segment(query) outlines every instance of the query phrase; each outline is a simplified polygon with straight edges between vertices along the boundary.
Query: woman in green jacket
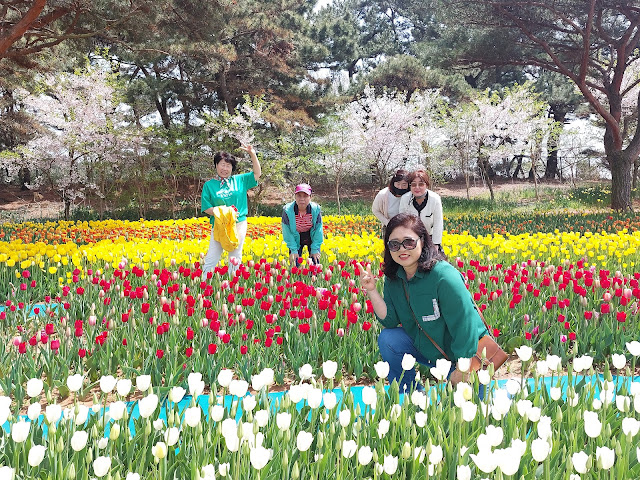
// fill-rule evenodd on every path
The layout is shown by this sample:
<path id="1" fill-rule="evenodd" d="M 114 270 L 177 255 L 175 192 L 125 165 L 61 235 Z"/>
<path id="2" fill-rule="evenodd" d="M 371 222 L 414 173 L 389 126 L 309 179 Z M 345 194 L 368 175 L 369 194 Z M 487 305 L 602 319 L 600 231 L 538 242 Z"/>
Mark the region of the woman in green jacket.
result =
<path id="1" fill-rule="evenodd" d="M 289 250 L 291 263 L 295 265 L 299 262 L 305 245 L 314 264 L 319 262 L 321 246 L 323 242 L 323 228 L 321 210 L 318 204 L 311 201 L 312 190 L 309 184 L 298 184 L 295 190 L 295 201 L 286 204 L 283 209 L 282 220 L 282 228 L 283 238 Z"/>
<path id="2" fill-rule="evenodd" d="M 401 392 L 415 387 L 415 369 L 403 371 L 402 362 L 405 354 L 410 354 L 420 363 L 429 366 L 435 366 L 437 360 L 445 357 L 427 336 L 425 332 L 437 343 L 452 363 L 450 374 L 455 370 L 457 358 L 472 358 L 478 347 L 478 340 L 488 333 L 476 309 L 472 298 L 458 270 L 446 261 L 446 257 L 433 243 L 420 218 L 409 214 L 399 214 L 389 221 L 385 235 L 384 270 L 385 281 L 383 297 L 376 289 L 376 278 L 372 275 L 370 265 L 360 276 L 361 286 L 367 291 L 377 318 L 385 326 L 377 339 L 382 358 L 389 364 L 388 382 L 398 381 Z"/>

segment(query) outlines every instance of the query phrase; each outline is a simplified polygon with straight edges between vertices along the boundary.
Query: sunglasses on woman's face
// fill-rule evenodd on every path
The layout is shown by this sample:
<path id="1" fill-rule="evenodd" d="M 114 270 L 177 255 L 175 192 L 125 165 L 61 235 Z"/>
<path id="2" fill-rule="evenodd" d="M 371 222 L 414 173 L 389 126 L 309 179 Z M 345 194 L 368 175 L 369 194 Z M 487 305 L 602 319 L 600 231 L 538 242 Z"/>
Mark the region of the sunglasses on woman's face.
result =
<path id="1" fill-rule="evenodd" d="M 390 251 L 395 252 L 399 251 L 401 246 L 406 250 L 412 250 L 416 248 L 419 239 L 407 238 L 401 242 L 396 240 L 390 240 L 386 243 Z"/>

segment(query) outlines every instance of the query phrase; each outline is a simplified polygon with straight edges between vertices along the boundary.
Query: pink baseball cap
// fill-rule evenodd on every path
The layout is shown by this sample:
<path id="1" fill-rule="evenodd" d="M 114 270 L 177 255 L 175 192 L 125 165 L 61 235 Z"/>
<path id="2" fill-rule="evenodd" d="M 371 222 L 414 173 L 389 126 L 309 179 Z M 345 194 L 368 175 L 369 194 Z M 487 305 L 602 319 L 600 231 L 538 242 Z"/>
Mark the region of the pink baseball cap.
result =
<path id="1" fill-rule="evenodd" d="M 309 184 L 304 183 L 296 186 L 295 191 L 295 193 L 302 192 L 307 194 L 310 195 L 312 194 L 312 190 Z"/>

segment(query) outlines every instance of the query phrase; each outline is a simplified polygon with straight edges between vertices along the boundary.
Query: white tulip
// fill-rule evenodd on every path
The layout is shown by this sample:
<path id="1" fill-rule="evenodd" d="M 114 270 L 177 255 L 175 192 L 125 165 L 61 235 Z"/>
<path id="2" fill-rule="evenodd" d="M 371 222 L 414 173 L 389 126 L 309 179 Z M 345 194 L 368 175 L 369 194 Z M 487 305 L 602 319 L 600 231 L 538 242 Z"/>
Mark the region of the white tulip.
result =
<path id="1" fill-rule="evenodd" d="M 98 449 L 102 450 L 106 448 L 108 445 L 109 438 L 107 437 L 103 437 L 101 438 L 100 438 L 97 444 Z"/>
<path id="2" fill-rule="evenodd" d="M 494 471 L 498 466 L 497 459 L 496 455 L 490 450 L 484 450 L 477 455 L 475 454 L 470 454 L 470 457 L 474 462 L 478 468 L 484 473 L 490 473 Z"/>
<path id="3" fill-rule="evenodd" d="M 471 363 L 471 359 L 469 358 L 459 358 L 457 361 L 457 368 L 460 372 L 465 373 L 470 369 Z"/>
<path id="4" fill-rule="evenodd" d="M 420 428 L 424 428 L 426 424 L 428 417 L 428 415 L 423 411 L 417 411 L 415 414 L 415 421 L 416 425 Z"/>
<path id="5" fill-rule="evenodd" d="M 128 472 L 126 476 L 125 480 L 141 480 L 140 474 L 133 472 Z"/>
<path id="6" fill-rule="evenodd" d="M 632 437 L 636 435 L 640 429 L 640 422 L 634 418 L 630 417 L 625 417 L 622 421 L 622 430 L 625 436 L 630 434 Z"/>
<path id="7" fill-rule="evenodd" d="M 517 449 L 513 447 L 509 447 L 504 449 L 498 449 L 494 451 L 494 455 L 496 458 L 501 472 L 505 475 L 511 476 L 515 474 L 520 467 L 521 455 Z"/>
<path id="8" fill-rule="evenodd" d="M 297 404 L 305 398 L 306 392 L 302 385 L 295 384 L 290 386 L 289 392 L 287 393 L 292 403 Z"/>
<path id="9" fill-rule="evenodd" d="M 457 480 L 470 480 L 471 478 L 471 470 L 469 466 L 467 465 L 458 465 L 456 469 L 456 475 Z"/>
<path id="10" fill-rule="evenodd" d="M 169 427 L 164 433 L 164 439 L 167 445 L 167 446 L 171 446 L 175 445 L 178 441 L 180 436 L 180 430 L 176 427 Z"/>
<path id="11" fill-rule="evenodd" d="M 626 365 L 626 359 L 625 355 L 619 354 L 612 354 L 612 363 L 614 367 L 615 368 L 619 370 L 624 368 Z"/>
<path id="12" fill-rule="evenodd" d="M 640 356 L 640 342 L 636 341 L 631 341 L 633 342 L 628 342 L 626 343 L 626 347 L 629 352 L 632 356 L 636 357 Z"/>
<path id="13" fill-rule="evenodd" d="M 155 411 L 158 405 L 158 399 L 157 395 L 153 394 L 149 394 L 149 395 L 143 398 L 138 401 L 138 407 L 141 418 L 147 418 L 151 416 Z"/>
<path id="14" fill-rule="evenodd" d="M 436 359 L 436 366 L 431 368 L 430 372 L 436 379 L 440 380 L 444 380 L 448 377 L 451 367 L 451 361 L 444 359 Z"/>
<path id="15" fill-rule="evenodd" d="M 123 418 L 124 414 L 126 410 L 126 403 L 121 401 L 117 401 L 110 404 L 109 409 L 109 414 L 112 419 L 117 421 Z"/>
<path id="16" fill-rule="evenodd" d="M 70 392 L 76 392 L 80 390 L 82 388 L 83 384 L 83 376 L 80 374 L 75 374 L 68 377 L 67 376 L 66 384 Z"/>
<path id="17" fill-rule="evenodd" d="M 157 442 L 152 448 L 152 453 L 155 458 L 159 460 L 164 459 L 167 455 L 168 449 L 167 445 L 163 442 Z"/>
<path id="18" fill-rule="evenodd" d="M 585 433 L 591 438 L 596 438 L 600 435 L 602 428 L 602 424 L 600 421 L 597 413 L 589 411 L 585 411 L 583 415 Z"/>
<path id="19" fill-rule="evenodd" d="M 292 419 L 292 415 L 290 413 L 286 412 L 283 412 L 276 414 L 276 424 L 280 431 L 287 431 L 290 427 Z"/>
<path id="20" fill-rule="evenodd" d="M 398 457 L 396 457 L 392 455 L 388 455 L 384 456 L 383 471 L 389 475 L 392 475 L 396 473 L 398 466 Z"/>
<path id="21" fill-rule="evenodd" d="M 255 396 L 251 395 L 248 395 L 242 399 L 242 407 L 245 412 L 252 412 L 255 408 L 257 405 L 257 401 Z"/>
<path id="22" fill-rule="evenodd" d="M 254 418 L 259 428 L 264 428 L 268 423 L 270 415 L 268 410 L 263 409 L 258 411 L 254 414 Z"/>
<path id="23" fill-rule="evenodd" d="M 477 375 L 479 383 L 483 385 L 488 385 L 491 379 L 488 371 L 483 369 L 479 370 L 478 369 Z"/>
<path id="24" fill-rule="evenodd" d="M 220 463 L 218 469 L 220 476 L 225 477 L 227 476 L 230 470 L 230 463 Z"/>
<path id="25" fill-rule="evenodd" d="M 342 454 L 344 458 L 350 458 L 354 456 L 357 450 L 357 445 L 356 441 L 352 440 L 345 440 L 342 444 Z"/>
<path id="26" fill-rule="evenodd" d="M 425 410 L 428 402 L 428 398 L 425 392 L 415 389 L 411 395 L 411 403 L 416 406 L 417 406 L 423 410 Z"/>
<path id="27" fill-rule="evenodd" d="M 527 345 L 523 345 L 523 346 L 515 348 L 515 350 L 519 358 L 522 362 L 526 362 L 530 360 L 532 356 L 533 352 L 533 350 L 531 347 Z"/>
<path id="28" fill-rule="evenodd" d="M 250 462 L 253 467 L 257 470 L 264 468 L 271 458 L 274 452 L 270 449 L 267 449 L 263 447 L 257 447 L 250 450 Z"/>
<path id="29" fill-rule="evenodd" d="M 28 407 L 27 414 L 28 418 L 32 421 L 34 421 L 39 418 L 41 411 L 41 407 L 40 403 L 33 403 Z"/>
<path id="30" fill-rule="evenodd" d="M 538 438 L 532 441 L 531 450 L 532 456 L 536 462 L 543 462 L 548 456 L 551 450 L 551 447 L 547 441 L 540 438 Z"/>
<path id="31" fill-rule="evenodd" d="M 402 407 L 398 404 L 394 404 L 391 408 L 389 415 L 390 419 L 395 422 L 400 416 L 402 411 Z"/>
<path id="32" fill-rule="evenodd" d="M 185 423 L 190 427 L 194 428 L 201 423 L 201 419 L 202 411 L 199 406 L 195 406 L 186 409 L 184 419 Z"/>
<path id="33" fill-rule="evenodd" d="M 358 461 L 360 465 L 368 465 L 371 461 L 373 457 L 373 453 L 370 447 L 368 446 L 361 446 L 359 450 L 358 451 Z"/>
<path id="34" fill-rule="evenodd" d="M 432 448 L 431 453 L 430 453 L 428 458 L 430 463 L 436 465 L 439 463 L 443 460 L 443 451 L 442 446 L 438 445 L 433 445 Z"/>
<path id="35" fill-rule="evenodd" d="M 265 386 L 270 386 L 274 384 L 275 382 L 275 373 L 273 369 L 267 367 L 263 369 L 261 373 L 259 374 L 262 378 L 262 380 Z"/>
<path id="36" fill-rule="evenodd" d="M 380 361 L 375 364 L 374 363 L 374 368 L 378 377 L 382 379 L 384 379 L 388 376 L 390 368 L 388 362 L 384 361 Z"/>
<path id="37" fill-rule="evenodd" d="M 30 430 L 30 422 L 22 420 L 15 423 L 11 426 L 11 437 L 14 442 L 19 443 L 23 443 L 28 438 Z"/>
<path id="38" fill-rule="evenodd" d="M 338 365 L 337 362 L 330 360 L 323 362 L 322 368 L 323 370 L 323 374 L 325 378 L 330 379 L 334 378 L 337 372 Z"/>
<path id="39" fill-rule="evenodd" d="M 197 396 L 192 393 L 190 393 L 199 390 L 200 384 L 202 381 L 202 373 L 197 372 L 193 372 L 188 375 L 187 381 L 189 389 L 190 394 L 193 396 Z"/>
<path id="40" fill-rule="evenodd" d="M 552 400 L 557 401 L 561 398 L 562 394 L 562 389 L 559 387 L 551 387 L 550 390 L 550 398 L 551 396 Z"/>
<path id="41" fill-rule="evenodd" d="M 337 403 L 337 397 L 335 393 L 333 392 L 327 392 L 323 394 L 323 399 L 324 407 L 329 410 L 331 410 L 336 407 Z"/>
<path id="42" fill-rule="evenodd" d="M 631 402 L 631 398 L 627 396 L 621 395 L 617 395 L 615 398 L 616 406 L 620 412 L 624 413 L 629 411 L 630 409 Z"/>
<path id="43" fill-rule="evenodd" d="M 530 421 L 534 422 L 538 422 L 541 416 L 541 408 L 539 407 L 531 407 L 527 413 L 527 417 Z"/>
<path id="44" fill-rule="evenodd" d="M 546 357 L 546 361 L 548 366 L 551 371 L 559 371 L 559 370 L 561 366 L 561 359 L 559 356 L 555 355 L 549 355 Z"/>
<path id="45" fill-rule="evenodd" d="M 83 450 L 87 444 L 88 438 L 88 432 L 79 430 L 75 432 L 71 438 L 70 443 L 73 450 L 77 452 Z"/>
<path id="46" fill-rule="evenodd" d="M 587 463 L 589 459 L 589 455 L 587 455 L 584 451 L 580 451 L 572 454 L 571 459 L 574 470 L 581 474 L 587 473 L 588 469 L 587 468 Z"/>
<path id="47" fill-rule="evenodd" d="M 539 376 L 543 376 L 547 374 L 549 367 L 547 361 L 543 360 L 538 360 L 536 363 L 536 371 Z"/>
<path id="48" fill-rule="evenodd" d="M 82 425 L 87 421 L 89 413 L 89 408 L 85 405 L 77 404 L 74 409 L 75 414 L 74 421 L 75 425 Z"/>
<path id="49" fill-rule="evenodd" d="M 310 364 L 306 364 L 299 368 L 299 376 L 302 381 L 309 380 L 313 378 L 314 378 L 313 370 L 311 365 Z"/>
<path id="50" fill-rule="evenodd" d="M 219 373 L 217 377 L 217 380 L 218 384 L 225 388 L 229 386 L 233 378 L 234 373 L 232 370 L 226 369 L 222 369 Z"/>
<path id="51" fill-rule="evenodd" d="M 8 480 L 14 480 L 15 476 L 15 471 L 13 468 L 6 466 L 0 466 L 0 478 Z"/>
<path id="52" fill-rule="evenodd" d="M 410 354 L 406 353 L 405 353 L 402 360 L 401 365 L 404 371 L 405 370 L 410 370 L 414 368 L 416 362 L 416 358 Z"/>
<path id="53" fill-rule="evenodd" d="M 224 417 L 225 410 L 223 406 L 221 405 L 215 405 L 211 407 L 210 412 L 210 416 L 211 420 L 218 422 L 222 420 Z"/>
<path id="54" fill-rule="evenodd" d="M 37 378 L 33 378 L 27 381 L 26 387 L 27 395 L 32 398 L 39 396 L 41 394 L 43 387 L 43 380 Z"/>
<path id="55" fill-rule="evenodd" d="M 379 437 L 379 438 L 383 438 L 388 432 L 390 427 L 390 423 L 389 420 L 382 418 L 379 422 L 377 429 L 377 433 Z"/>
<path id="56" fill-rule="evenodd" d="M 103 376 L 101 377 L 99 382 L 101 391 L 104 393 L 109 393 L 113 390 L 116 385 L 117 381 L 112 375 L 106 375 L 108 376 Z"/>
<path id="57" fill-rule="evenodd" d="M 129 379 L 119 379 L 116 384 L 116 390 L 118 394 L 122 397 L 126 397 L 131 392 L 132 386 L 132 381 Z"/>
<path id="58" fill-rule="evenodd" d="M 351 424 L 351 411 L 346 409 L 341 411 L 340 412 L 338 416 L 339 422 L 342 427 L 345 428 L 350 424 Z"/>
<path id="59" fill-rule="evenodd" d="M 174 386 L 169 392 L 168 397 L 169 401 L 170 401 L 174 403 L 179 403 L 183 398 L 186 393 L 185 389 L 179 386 Z"/>
<path id="60" fill-rule="evenodd" d="M 229 434 L 229 435 L 224 437 L 225 439 L 225 444 L 228 450 L 232 452 L 237 452 L 239 448 L 240 442 L 240 440 L 238 436 L 236 431 L 234 430 L 233 434 Z"/>
<path id="61" fill-rule="evenodd" d="M 52 404 L 47 406 L 45 410 L 45 416 L 48 424 L 53 424 L 60 420 L 62 413 L 62 409 L 60 405 L 56 404 Z"/>
<path id="62" fill-rule="evenodd" d="M 473 421 L 476 416 L 478 407 L 475 403 L 467 401 L 463 403 L 461 408 L 462 412 L 462 417 L 464 421 L 469 422 Z"/>
<path id="63" fill-rule="evenodd" d="M 297 436 L 296 443 L 297 449 L 301 451 L 306 451 L 310 448 L 314 438 L 312 434 L 308 432 L 304 431 L 300 431 Z"/>
<path id="64" fill-rule="evenodd" d="M 596 457 L 598 466 L 602 469 L 606 470 L 610 469 L 613 465 L 615 461 L 615 451 L 607 447 L 596 447 Z"/>
<path id="65" fill-rule="evenodd" d="M 533 406 L 532 402 L 530 400 L 522 399 L 516 403 L 516 408 L 521 417 L 526 417 L 529 411 Z"/>
<path id="66" fill-rule="evenodd" d="M 313 388 L 308 391 L 307 397 L 307 402 L 310 408 L 317 409 L 322 404 L 323 394 L 322 390 L 317 388 Z"/>
<path id="67" fill-rule="evenodd" d="M 215 480 L 215 467 L 212 463 L 207 465 L 203 466 L 201 470 L 201 480 Z"/>
<path id="68" fill-rule="evenodd" d="M 30 449 L 28 455 L 28 464 L 32 467 L 37 467 L 43 461 L 46 450 L 46 447 L 39 445 L 33 445 Z"/>
<path id="69" fill-rule="evenodd" d="M 362 399 L 364 404 L 375 408 L 377 401 L 377 393 L 374 387 L 370 386 L 366 386 L 368 387 L 363 387 L 362 392 Z"/>
<path id="70" fill-rule="evenodd" d="M 141 392 L 145 392 L 146 391 L 150 388 L 151 384 L 151 376 L 149 375 L 139 375 L 136 379 L 136 386 Z"/>
<path id="71" fill-rule="evenodd" d="M 237 397 L 243 397 L 247 393 L 248 389 L 248 382 L 244 380 L 232 380 L 228 386 L 230 394 Z"/>

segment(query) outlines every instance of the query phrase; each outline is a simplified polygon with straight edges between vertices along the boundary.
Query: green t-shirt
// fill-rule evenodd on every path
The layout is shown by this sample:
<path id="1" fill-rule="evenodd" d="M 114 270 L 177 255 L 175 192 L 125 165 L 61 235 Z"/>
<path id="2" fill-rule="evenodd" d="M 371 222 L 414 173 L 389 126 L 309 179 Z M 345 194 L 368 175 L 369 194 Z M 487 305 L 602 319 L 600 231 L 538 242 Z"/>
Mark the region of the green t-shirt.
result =
<path id="1" fill-rule="evenodd" d="M 412 308 L 416 318 L 422 327 L 444 351 L 452 362 L 460 358 L 471 358 L 476 352 L 479 338 L 488 333 L 476 309 L 472 298 L 460 274 L 452 265 L 445 261 L 439 261 L 430 272 L 417 272 L 411 280 L 407 281 L 404 269 L 399 267 L 396 279 L 385 278 L 384 291 L 384 298 L 387 308 L 387 316 L 383 319 L 378 318 L 384 327 L 391 328 L 401 325 L 412 339 L 416 347 L 427 359 L 434 361 L 443 356 L 417 325 L 407 301 L 403 284 L 406 284 Z"/>
<path id="2" fill-rule="evenodd" d="M 206 182 L 203 187 L 201 198 L 201 211 L 203 212 L 209 208 L 219 206 L 235 206 L 238 212 L 237 222 L 246 220 L 248 212 L 248 208 L 247 191 L 252 188 L 258 185 L 253 172 L 248 172 L 243 174 L 233 175 L 222 185 L 220 180 L 212 179 Z M 210 215 L 210 220 L 212 227 L 214 223 L 214 216 Z"/>

